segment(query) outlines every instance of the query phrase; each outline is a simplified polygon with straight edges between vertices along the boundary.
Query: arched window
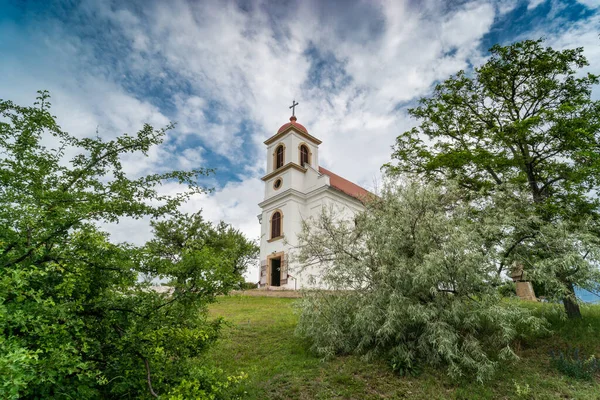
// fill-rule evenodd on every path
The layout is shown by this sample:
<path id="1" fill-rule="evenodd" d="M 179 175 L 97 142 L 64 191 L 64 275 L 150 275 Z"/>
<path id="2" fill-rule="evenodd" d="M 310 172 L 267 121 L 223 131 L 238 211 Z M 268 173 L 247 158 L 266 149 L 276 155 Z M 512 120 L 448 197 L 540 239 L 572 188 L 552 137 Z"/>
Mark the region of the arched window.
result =
<path id="1" fill-rule="evenodd" d="M 281 212 L 277 211 L 272 215 L 271 222 L 271 239 L 276 238 L 281 236 L 282 228 L 281 230 L 282 220 Z"/>
<path id="2" fill-rule="evenodd" d="M 275 156 L 275 169 L 277 169 L 283 166 L 284 162 L 284 147 L 283 145 L 279 145 L 276 149 Z"/>
<path id="3" fill-rule="evenodd" d="M 305 145 L 301 145 L 300 148 L 300 163 L 303 167 L 305 164 L 310 164 L 310 155 L 308 147 Z"/>

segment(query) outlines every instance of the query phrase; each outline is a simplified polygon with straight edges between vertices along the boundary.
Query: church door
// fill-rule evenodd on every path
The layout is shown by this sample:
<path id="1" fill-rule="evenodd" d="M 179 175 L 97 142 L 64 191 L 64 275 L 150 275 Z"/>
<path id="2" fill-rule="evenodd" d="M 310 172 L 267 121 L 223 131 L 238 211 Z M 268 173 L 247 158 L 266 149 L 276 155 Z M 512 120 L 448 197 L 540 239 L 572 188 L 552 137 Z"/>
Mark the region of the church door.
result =
<path id="1" fill-rule="evenodd" d="M 271 286 L 280 286 L 281 282 L 281 258 L 272 258 L 271 261 Z"/>

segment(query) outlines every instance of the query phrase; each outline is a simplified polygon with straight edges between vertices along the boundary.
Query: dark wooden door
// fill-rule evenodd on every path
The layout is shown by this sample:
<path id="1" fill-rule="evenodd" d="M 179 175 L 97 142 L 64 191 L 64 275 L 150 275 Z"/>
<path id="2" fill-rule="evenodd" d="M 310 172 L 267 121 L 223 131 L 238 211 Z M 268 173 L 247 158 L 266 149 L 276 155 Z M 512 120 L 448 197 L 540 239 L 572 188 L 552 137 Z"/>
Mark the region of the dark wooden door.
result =
<path id="1" fill-rule="evenodd" d="M 279 258 L 273 258 L 275 259 L 271 259 L 271 286 L 280 286 L 281 282 L 281 259 Z"/>

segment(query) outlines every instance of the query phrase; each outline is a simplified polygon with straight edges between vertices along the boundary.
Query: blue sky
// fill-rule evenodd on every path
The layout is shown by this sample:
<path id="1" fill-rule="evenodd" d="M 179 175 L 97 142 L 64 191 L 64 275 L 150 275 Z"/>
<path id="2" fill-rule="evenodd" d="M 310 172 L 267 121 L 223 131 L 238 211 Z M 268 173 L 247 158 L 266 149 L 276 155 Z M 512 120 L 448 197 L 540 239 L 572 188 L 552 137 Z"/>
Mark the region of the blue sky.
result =
<path id="1" fill-rule="evenodd" d="M 267 160 L 263 143 L 291 116 L 288 107 L 293 99 L 298 100 L 297 118 L 315 136 L 321 139 L 320 159 L 323 166 L 370 189 L 379 179 L 379 167 L 389 159 L 395 136 L 416 123 L 407 116 L 406 109 L 429 92 L 434 84 L 463 68 L 467 70 L 484 62 L 490 45 L 544 36 L 553 48 L 582 47 L 596 72 L 600 66 L 600 0 L 484 0 L 334 1 L 149 1 L 0 1 L 0 98 L 31 105 L 39 88 L 51 90 L 53 110 L 63 128 L 80 137 L 95 134 L 96 129 L 105 137 L 138 130 L 145 121 L 159 127 L 177 121 L 166 142 L 146 159 L 132 157 L 126 160 L 129 173 L 136 174 L 199 166 L 217 168 L 217 174 L 207 183 L 217 188 L 213 195 L 195 198 L 184 207 L 191 212 L 202 208 L 209 219 L 229 221 L 252 237 L 258 237 L 260 231 L 256 217 L 263 192 L 262 177 Z M 125 221 L 109 228 L 115 240 L 145 241 L 149 234 L 144 221 Z M 176 185 L 166 185 L 165 191 L 177 191 Z"/>

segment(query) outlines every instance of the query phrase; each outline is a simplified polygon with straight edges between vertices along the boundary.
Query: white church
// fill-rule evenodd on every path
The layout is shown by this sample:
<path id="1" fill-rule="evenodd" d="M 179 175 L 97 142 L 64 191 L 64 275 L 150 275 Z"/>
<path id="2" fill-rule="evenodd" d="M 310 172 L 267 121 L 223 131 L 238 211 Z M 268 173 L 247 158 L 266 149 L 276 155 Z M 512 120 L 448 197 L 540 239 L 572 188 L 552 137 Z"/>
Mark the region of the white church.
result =
<path id="1" fill-rule="evenodd" d="M 258 216 L 261 227 L 260 258 L 260 287 L 271 289 L 289 289 L 294 290 L 319 286 L 318 279 L 319 265 L 303 270 L 290 256 L 297 245 L 297 234 L 301 231 L 302 221 L 317 217 L 324 208 L 333 208 L 342 215 L 349 217 L 365 209 L 363 203 L 371 194 L 369 191 L 319 166 L 319 146 L 322 142 L 310 134 L 306 128 L 298 122 L 293 112 L 289 122 L 280 127 L 277 133 L 264 142 L 267 147 L 267 173 L 262 179 L 265 183 L 264 199 L 259 205 L 263 211 Z M 312 274 L 317 280 L 311 279 Z"/>

